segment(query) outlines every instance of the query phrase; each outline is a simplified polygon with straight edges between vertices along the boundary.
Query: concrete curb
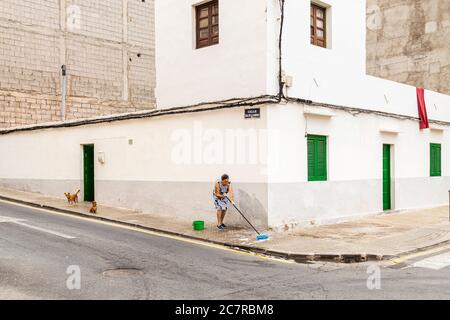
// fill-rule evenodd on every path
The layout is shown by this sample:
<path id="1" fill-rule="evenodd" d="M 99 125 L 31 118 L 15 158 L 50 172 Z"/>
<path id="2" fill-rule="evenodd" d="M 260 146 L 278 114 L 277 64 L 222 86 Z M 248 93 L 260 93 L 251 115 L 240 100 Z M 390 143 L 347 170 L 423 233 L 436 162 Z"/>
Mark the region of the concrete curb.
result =
<path id="1" fill-rule="evenodd" d="M 258 247 L 228 243 L 220 241 L 206 239 L 172 231 L 150 227 L 138 224 L 97 216 L 51 206 L 8 197 L 0 195 L 0 200 L 3 200 L 29 206 L 82 217 L 99 220 L 112 223 L 169 235 L 212 244 L 219 245 L 241 251 L 263 255 L 271 257 L 294 261 L 298 263 L 306 263 L 318 261 L 341 263 L 359 263 L 371 261 L 384 261 L 427 250 L 445 244 L 450 243 L 450 240 L 445 241 L 428 246 L 419 248 L 396 255 L 390 255 L 368 254 L 364 253 L 358 254 L 327 254 L 305 253 L 296 253 L 271 250 Z"/>

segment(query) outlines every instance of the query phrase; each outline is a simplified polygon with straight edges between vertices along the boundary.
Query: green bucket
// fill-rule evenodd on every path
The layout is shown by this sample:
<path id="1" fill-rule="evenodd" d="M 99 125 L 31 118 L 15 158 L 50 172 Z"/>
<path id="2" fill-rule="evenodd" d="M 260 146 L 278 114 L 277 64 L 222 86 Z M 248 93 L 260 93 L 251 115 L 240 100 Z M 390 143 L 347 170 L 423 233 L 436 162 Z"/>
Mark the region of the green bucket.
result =
<path id="1" fill-rule="evenodd" d="M 204 221 L 194 221 L 193 224 L 193 229 L 197 231 L 201 231 L 204 230 Z"/>

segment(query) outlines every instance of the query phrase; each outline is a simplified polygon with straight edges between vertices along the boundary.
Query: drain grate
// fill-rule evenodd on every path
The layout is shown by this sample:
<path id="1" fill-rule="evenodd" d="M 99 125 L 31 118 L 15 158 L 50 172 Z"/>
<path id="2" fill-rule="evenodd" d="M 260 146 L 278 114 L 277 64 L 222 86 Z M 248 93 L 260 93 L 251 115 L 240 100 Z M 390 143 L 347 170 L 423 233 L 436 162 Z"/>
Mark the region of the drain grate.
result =
<path id="1" fill-rule="evenodd" d="M 106 270 L 102 272 L 102 275 L 108 277 L 119 277 L 136 276 L 140 276 L 144 274 L 143 270 L 142 269 L 134 268 L 116 268 L 112 269 Z"/>

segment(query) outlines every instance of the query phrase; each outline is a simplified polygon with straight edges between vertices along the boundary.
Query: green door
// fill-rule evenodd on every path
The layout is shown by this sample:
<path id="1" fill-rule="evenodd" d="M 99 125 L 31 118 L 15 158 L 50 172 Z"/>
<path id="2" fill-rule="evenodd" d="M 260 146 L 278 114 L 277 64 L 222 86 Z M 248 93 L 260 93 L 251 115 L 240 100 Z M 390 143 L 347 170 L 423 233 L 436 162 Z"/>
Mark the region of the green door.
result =
<path id="1" fill-rule="evenodd" d="M 83 153 L 84 175 L 84 201 L 94 201 L 94 163 L 94 145 L 83 145 Z"/>
<path id="2" fill-rule="evenodd" d="M 383 192 L 383 210 L 390 210 L 391 208 L 391 155 L 390 157 L 391 151 L 391 146 L 384 143 L 383 148 L 383 180 L 382 184 L 383 188 L 382 194 Z"/>

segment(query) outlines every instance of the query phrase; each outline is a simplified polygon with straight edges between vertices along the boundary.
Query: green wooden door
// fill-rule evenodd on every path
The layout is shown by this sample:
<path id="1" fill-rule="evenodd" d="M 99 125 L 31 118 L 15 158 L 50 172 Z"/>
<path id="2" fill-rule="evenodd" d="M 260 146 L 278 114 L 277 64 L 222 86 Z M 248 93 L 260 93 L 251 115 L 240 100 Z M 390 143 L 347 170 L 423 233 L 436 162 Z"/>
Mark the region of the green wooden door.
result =
<path id="1" fill-rule="evenodd" d="M 95 195 L 94 188 L 94 145 L 83 145 L 83 152 L 84 174 L 84 201 L 95 201 L 94 193 Z"/>
<path id="2" fill-rule="evenodd" d="M 383 171 L 382 173 L 383 177 L 382 182 L 383 192 L 382 190 L 383 196 L 383 210 L 390 210 L 391 208 L 391 154 L 390 156 L 391 150 L 391 146 L 389 145 L 384 144 L 383 147 Z"/>

